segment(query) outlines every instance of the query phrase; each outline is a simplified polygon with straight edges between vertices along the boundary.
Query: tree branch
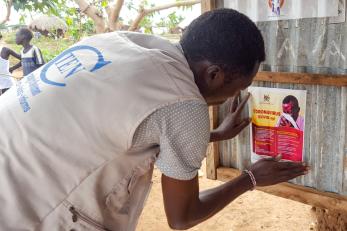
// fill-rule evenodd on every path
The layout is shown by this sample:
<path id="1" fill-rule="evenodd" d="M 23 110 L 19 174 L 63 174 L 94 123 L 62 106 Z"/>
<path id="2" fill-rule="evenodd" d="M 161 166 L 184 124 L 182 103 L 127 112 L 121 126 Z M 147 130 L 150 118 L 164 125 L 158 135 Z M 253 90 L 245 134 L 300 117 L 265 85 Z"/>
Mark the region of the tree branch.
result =
<path id="1" fill-rule="evenodd" d="M 6 16 L 1 22 L 0 20 L 0 24 L 3 24 L 7 22 L 8 21 L 9 21 L 11 13 L 11 9 L 13 2 L 13 0 L 8 0 L 10 1 L 5 1 L 6 3 Z"/>
<path id="2" fill-rule="evenodd" d="M 105 21 L 101 14 L 95 6 L 91 5 L 87 2 L 84 0 L 75 0 L 76 3 L 79 7 L 82 13 L 83 13 L 90 17 L 94 22 L 96 26 L 96 32 L 99 33 L 104 33 L 106 30 Z"/>
<path id="3" fill-rule="evenodd" d="M 124 4 L 124 0 L 117 0 L 113 7 L 109 10 L 109 15 L 108 13 L 109 19 L 109 27 L 111 31 L 118 29 L 117 27 L 117 23 L 116 22 L 118 21 L 121 10 Z"/>
<path id="4" fill-rule="evenodd" d="M 201 0 L 190 0 L 186 1 L 182 1 L 168 4 L 166 4 L 159 6 L 154 7 L 149 9 L 145 9 L 146 14 L 153 13 L 151 12 L 159 11 L 170 8 L 174 7 L 191 6 L 196 4 L 201 3 Z"/>
<path id="5" fill-rule="evenodd" d="M 201 0 L 189 0 L 185 1 L 182 1 L 173 3 L 165 4 L 158 6 L 153 7 L 149 9 L 145 9 L 142 3 L 139 9 L 138 14 L 136 18 L 129 29 L 129 31 L 134 31 L 139 28 L 138 27 L 143 18 L 147 15 L 154 12 L 159 11 L 166 9 L 168 9 L 174 7 L 191 6 L 196 4 L 201 3 Z"/>

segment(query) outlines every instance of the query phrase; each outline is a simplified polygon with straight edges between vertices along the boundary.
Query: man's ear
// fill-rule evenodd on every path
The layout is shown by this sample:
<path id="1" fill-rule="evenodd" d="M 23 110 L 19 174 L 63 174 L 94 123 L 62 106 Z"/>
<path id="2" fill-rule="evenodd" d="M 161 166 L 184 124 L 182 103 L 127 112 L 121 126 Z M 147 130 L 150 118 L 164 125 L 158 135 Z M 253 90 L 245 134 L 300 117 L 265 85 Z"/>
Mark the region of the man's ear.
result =
<path id="1" fill-rule="evenodd" d="M 205 78 L 207 85 L 210 90 L 214 90 L 220 88 L 224 83 L 225 74 L 223 69 L 219 66 L 214 64 L 207 67 L 205 73 Z"/>

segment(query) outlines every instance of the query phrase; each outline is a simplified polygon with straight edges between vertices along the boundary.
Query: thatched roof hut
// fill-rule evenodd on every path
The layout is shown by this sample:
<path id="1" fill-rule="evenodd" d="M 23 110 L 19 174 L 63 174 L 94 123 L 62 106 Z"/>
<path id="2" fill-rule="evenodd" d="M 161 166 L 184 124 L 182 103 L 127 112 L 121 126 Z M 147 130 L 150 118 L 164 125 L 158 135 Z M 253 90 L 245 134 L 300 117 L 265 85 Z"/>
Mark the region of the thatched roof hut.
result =
<path id="1" fill-rule="evenodd" d="M 54 33 L 62 34 L 66 32 L 67 28 L 67 24 L 61 19 L 55 16 L 48 16 L 44 15 L 35 19 L 29 24 L 29 28 L 34 31 L 37 31 L 45 35 L 48 35 L 49 32 Z"/>

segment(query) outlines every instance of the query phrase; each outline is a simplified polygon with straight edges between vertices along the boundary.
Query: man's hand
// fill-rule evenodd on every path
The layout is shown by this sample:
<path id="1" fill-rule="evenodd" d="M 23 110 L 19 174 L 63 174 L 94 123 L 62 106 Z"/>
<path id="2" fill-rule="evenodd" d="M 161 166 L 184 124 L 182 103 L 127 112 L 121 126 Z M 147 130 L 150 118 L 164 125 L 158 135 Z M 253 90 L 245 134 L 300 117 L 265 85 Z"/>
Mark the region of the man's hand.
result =
<path id="1" fill-rule="evenodd" d="M 257 183 L 257 186 L 267 186 L 287 181 L 302 175 L 308 174 L 309 166 L 302 162 L 289 162 L 279 161 L 280 157 L 275 158 L 265 158 L 258 161 L 251 166 L 250 170 L 253 174 Z"/>
<path id="2" fill-rule="evenodd" d="M 242 111 L 244 108 L 250 96 L 249 92 L 248 95 L 243 99 L 242 99 L 240 103 L 238 102 L 239 94 L 237 96 L 233 97 L 228 111 L 229 111 L 227 115 L 217 129 L 213 130 L 211 133 L 210 143 L 215 141 L 231 139 L 241 132 L 246 126 L 248 126 L 251 120 L 248 118 L 241 120 L 240 116 Z"/>
<path id="3" fill-rule="evenodd" d="M 290 127 L 291 125 L 291 124 L 285 117 L 281 116 L 280 119 L 281 117 L 280 122 L 280 126 L 283 127 Z"/>

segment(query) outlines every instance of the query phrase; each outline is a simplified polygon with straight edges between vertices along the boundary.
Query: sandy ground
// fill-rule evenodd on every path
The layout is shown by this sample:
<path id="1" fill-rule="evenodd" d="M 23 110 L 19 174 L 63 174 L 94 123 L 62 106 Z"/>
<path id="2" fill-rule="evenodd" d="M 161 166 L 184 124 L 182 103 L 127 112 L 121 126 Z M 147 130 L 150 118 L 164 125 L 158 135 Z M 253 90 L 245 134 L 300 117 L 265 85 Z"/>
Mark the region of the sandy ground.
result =
<path id="1" fill-rule="evenodd" d="M 188 230 L 193 231 L 256 231 L 263 230 L 270 231 L 301 231 L 316 230 L 315 225 L 316 220 L 311 210 L 311 206 L 274 196 L 256 190 L 245 193 L 220 212 L 210 219 Z M 153 178 L 153 187 L 148 199 L 145 207 L 138 224 L 137 231 L 164 231 L 171 230 L 167 224 L 163 204 L 160 180 L 161 174 L 156 168 Z M 200 179 L 200 186 L 202 190 L 220 185 L 222 182 L 206 179 L 205 174 Z"/>

